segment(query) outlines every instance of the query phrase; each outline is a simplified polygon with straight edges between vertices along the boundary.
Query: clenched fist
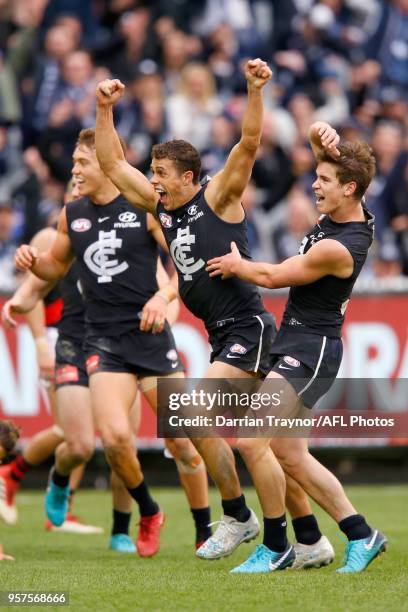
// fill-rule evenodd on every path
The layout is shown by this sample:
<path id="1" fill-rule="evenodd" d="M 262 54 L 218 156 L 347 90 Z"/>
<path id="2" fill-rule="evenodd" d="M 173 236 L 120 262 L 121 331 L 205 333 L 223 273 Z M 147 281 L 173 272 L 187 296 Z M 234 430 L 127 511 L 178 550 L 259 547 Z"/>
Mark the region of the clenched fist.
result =
<path id="1" fill-rule="evenodd" d="M 249 60 L 245 68 L 245 75 L 248 85 L 258 89 L 262 88 L 272 77 L 272 71 L 269 67 L 266 62 L 258 58 L 257 59 Z"/>
<path id="2" fill-rule="evenodd" d="M 96 90 L 96 98 L 98 106 L 105 106 L 114 105 L 122 96 L 125 90 L 125 85 L 118 79 L 107 79 L 98 83 Z"/>

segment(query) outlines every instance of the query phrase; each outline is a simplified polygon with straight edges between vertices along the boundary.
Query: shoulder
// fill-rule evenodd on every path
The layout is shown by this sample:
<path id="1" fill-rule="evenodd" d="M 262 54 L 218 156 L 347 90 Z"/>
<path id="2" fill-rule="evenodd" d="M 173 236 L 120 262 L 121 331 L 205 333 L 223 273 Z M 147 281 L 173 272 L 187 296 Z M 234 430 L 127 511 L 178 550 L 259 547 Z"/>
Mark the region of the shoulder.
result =
<path id="1" fill-rule="evenodd" d="M 316 264 L 320 263 L 326 266 L 328 265 L 337 267 L 346 264 L 353 263 L 353 258 L 348 248 L 340 241 L 334 238 L 325 238 L 312 245 L 307 254 L 308 260 L 313 260 Z"/>

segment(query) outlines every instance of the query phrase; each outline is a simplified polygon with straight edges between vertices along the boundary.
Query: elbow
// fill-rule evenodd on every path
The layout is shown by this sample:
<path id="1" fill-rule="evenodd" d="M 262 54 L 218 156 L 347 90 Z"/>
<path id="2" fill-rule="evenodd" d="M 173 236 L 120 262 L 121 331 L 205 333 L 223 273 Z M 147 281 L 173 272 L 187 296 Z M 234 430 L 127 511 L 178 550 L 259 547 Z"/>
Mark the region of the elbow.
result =
<path id="1" fill-rule="evenodd" d="M 255 136 L 251 136 L 243 135 L 240 141 L 240 146 L 244 149 L 251 154 L 255 155 L 258 148 L 260 144 L 261 136 L 260 134 Z"/>

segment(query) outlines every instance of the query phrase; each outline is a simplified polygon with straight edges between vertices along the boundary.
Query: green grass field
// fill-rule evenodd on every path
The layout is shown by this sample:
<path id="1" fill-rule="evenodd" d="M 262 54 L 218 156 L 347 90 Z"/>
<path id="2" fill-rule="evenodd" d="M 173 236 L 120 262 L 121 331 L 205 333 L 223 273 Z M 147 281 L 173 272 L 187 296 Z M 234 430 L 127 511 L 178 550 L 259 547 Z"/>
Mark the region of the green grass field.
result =
<path id="1" fill-rule="evenodd" d="M 69 591 L 71 608 L 75 610 L 164 610 L 217 610 L 249 611 L 278 610 L 313 612 L 373 611 L 380 608 L 388 612 L 408 610 L 408 486 L 349 487 L 348 493 L 360 512 L 366 515 L 371 523 L 385 531 L 389 539 L 389 550 L 374 562 L 364 574 L 348 576 L 334 574 L 343 556 L 344 543 L 340 540 L 336 526 L 323 512 L 317 511 L 321 528 L 331 540 L 336 551 L 336 561 L 328 568 L 304 571 L 287 571 L 258 576 L 232 576 L 227 571 L 247 557 L 255 543 L 244 544 L 229 558 L 221 561 L 205 562 L 194 558 L 192 521 L 182 493 L 177 489 L 162 489 L 154 491 L 168 518 L 162 536 L 162 547 L 157 557 L 149 559 L 109 552 L 107 546 L 110 523 L 110 498 L 107 492 L 81 491 L 76 497 L 76 512 L 88 521 L 105 527 L 105 535 L 74 535 L 43 532 L 43 498 L 41 494 L 21 491 L 19 501 L 19 524 L 12 527 L 2 526 L 0 538 L 6 551 L 16 556 L 16 562 L 2 562 L 0 569 L 1 590 Z M 247 498 L 260 517 L 259 508 L 253 490 L 246 490 Z M 216 493 L 212 492 L 213 518 L 217 520 L 220 508 Z M 133 523 L 132 535 L 137 531 Z"/>

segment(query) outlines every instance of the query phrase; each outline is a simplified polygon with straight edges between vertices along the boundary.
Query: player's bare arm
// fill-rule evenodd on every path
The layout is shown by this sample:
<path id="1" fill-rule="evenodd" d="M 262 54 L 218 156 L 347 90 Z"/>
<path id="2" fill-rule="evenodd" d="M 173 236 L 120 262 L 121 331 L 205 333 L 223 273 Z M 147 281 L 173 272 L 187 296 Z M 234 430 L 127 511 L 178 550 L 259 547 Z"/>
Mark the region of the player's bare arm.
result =
<path id="1" fill-rule="evenodd" d="M 340 141 L 340 137 L 334 128 L 325 122 L 318 121 L 312 124 L 309 131 L 309 140 L 315 157 L 317 158 L 324 150 L 335 159 L 341 155 L 337 147 Z"/>
<path id="2" fill-rule="evenodd" d="M 177 283 L 177 273 L 173 274 L 175 278 L 169 279 L 169 278 L 161 263 L 159 257 L 158 261 L 157 276 L 159 289 L 153 297 L 144 305 L 140 326 L 141 331 L 156 333 L 160 333 L 164 328 L 165 322 L 168 317 L 168 306 L 177 298 L 178 294 L 174 284 Z M 161 229 L 157 221 L 152 215 L 148 215 L 147 220 L 148 229 L 158 244 L 167 251 L 167 246 Z"/>
<path id="3" fill-rule="evenodd" d="M 37 277 L 30 272 L 11 298 L 4 304 L 1 316 L 3 324 L 7 327 L 16 327 L 17 323 L 13 317 L 17 314 L 26 314 L 33 310 L 38 302 L 51 290 L 55 283 L 51 281 L 45 281 Z M 56 230 L 50 227 L 40 230 L 32 239 L 29 245 L 35 248 L 40 252 L 44 252 L 48 250 L 54 241 L 56 234 Z"/>
<path id="4" fill-rule="evenodd" d="M 231 253 L 210 260 L 206 269 L 212 276 L 220 276 L 224 279 L 234 276 L 257 285 L 270 289 L 309 284 L 327 275 L 333 275 L 340 278 L 348 278 L 352 274 L 354 267 L 353 259 L 349 251 L 340 242 L 330 239 L 324 239 L 313 245 L 306 254 L 293 256 L 278 264 L 273 264 L 249 261 L 242 258 L 235 243 L 231 243 Z"/>
<path id="5" fill-rule="evenodd" d="M 74 259 L 74 255 L 68 233 L 66 211 L 64 207 L 60 214 L 56 236 L 50 249 L 44 253 L 40 253 L 36 247 L 29 245 L 23 245 L 18 248 L 15 255 L 15 264 L 18 269 L 24 271 L 30 271 L 38 277 L 47 281 L 55 281 L 65 276 L 71 265 Z"/>
<path id="6" fill-rule="evenodd" d="M 51 290 L 55 283 L 52 281 L 45 281 L 30 273 L 11 298 L 4 304 L 1 315 L 1 319 L 5 327 L 16 327 L 17 323 L 14 317 L 17 314 L 25 314 L 33 310 L 38 302 Z"/>
<path id="7" fill-rule="evenodd" d="M 261 138 L 263 118 L 263 88 L 272 76 L 272 71 L 265 62 L 258 58 L 248 61 L 245 74 L 247 81 L 248 99 L 243 121 L 241 138 L 238 144 L 234 146 L 230 153 L 225 166 L 210 182 L 206 190 L 206 200 L 213 210 L 226 221 L 233 222 L 239 222 L 243 220 L 243 213 L 241 202 L 243 192 L 250 178 L 257 151 Z"/>
<path id="8" fill-rule="evenodd" d="M 113 106 L 122 96 L 126 87 L 117 79 L 101 81 L 96 88 L 96 126 L 95 137 L 96 153 L 100 166 L 104 172 L 120 191 L 130 204 L 155 214 L 158 197 L 148 179 L 139 171 L 128 163 L 125 158 L 120 141 L 114 126 L 113 115 Z"/>

